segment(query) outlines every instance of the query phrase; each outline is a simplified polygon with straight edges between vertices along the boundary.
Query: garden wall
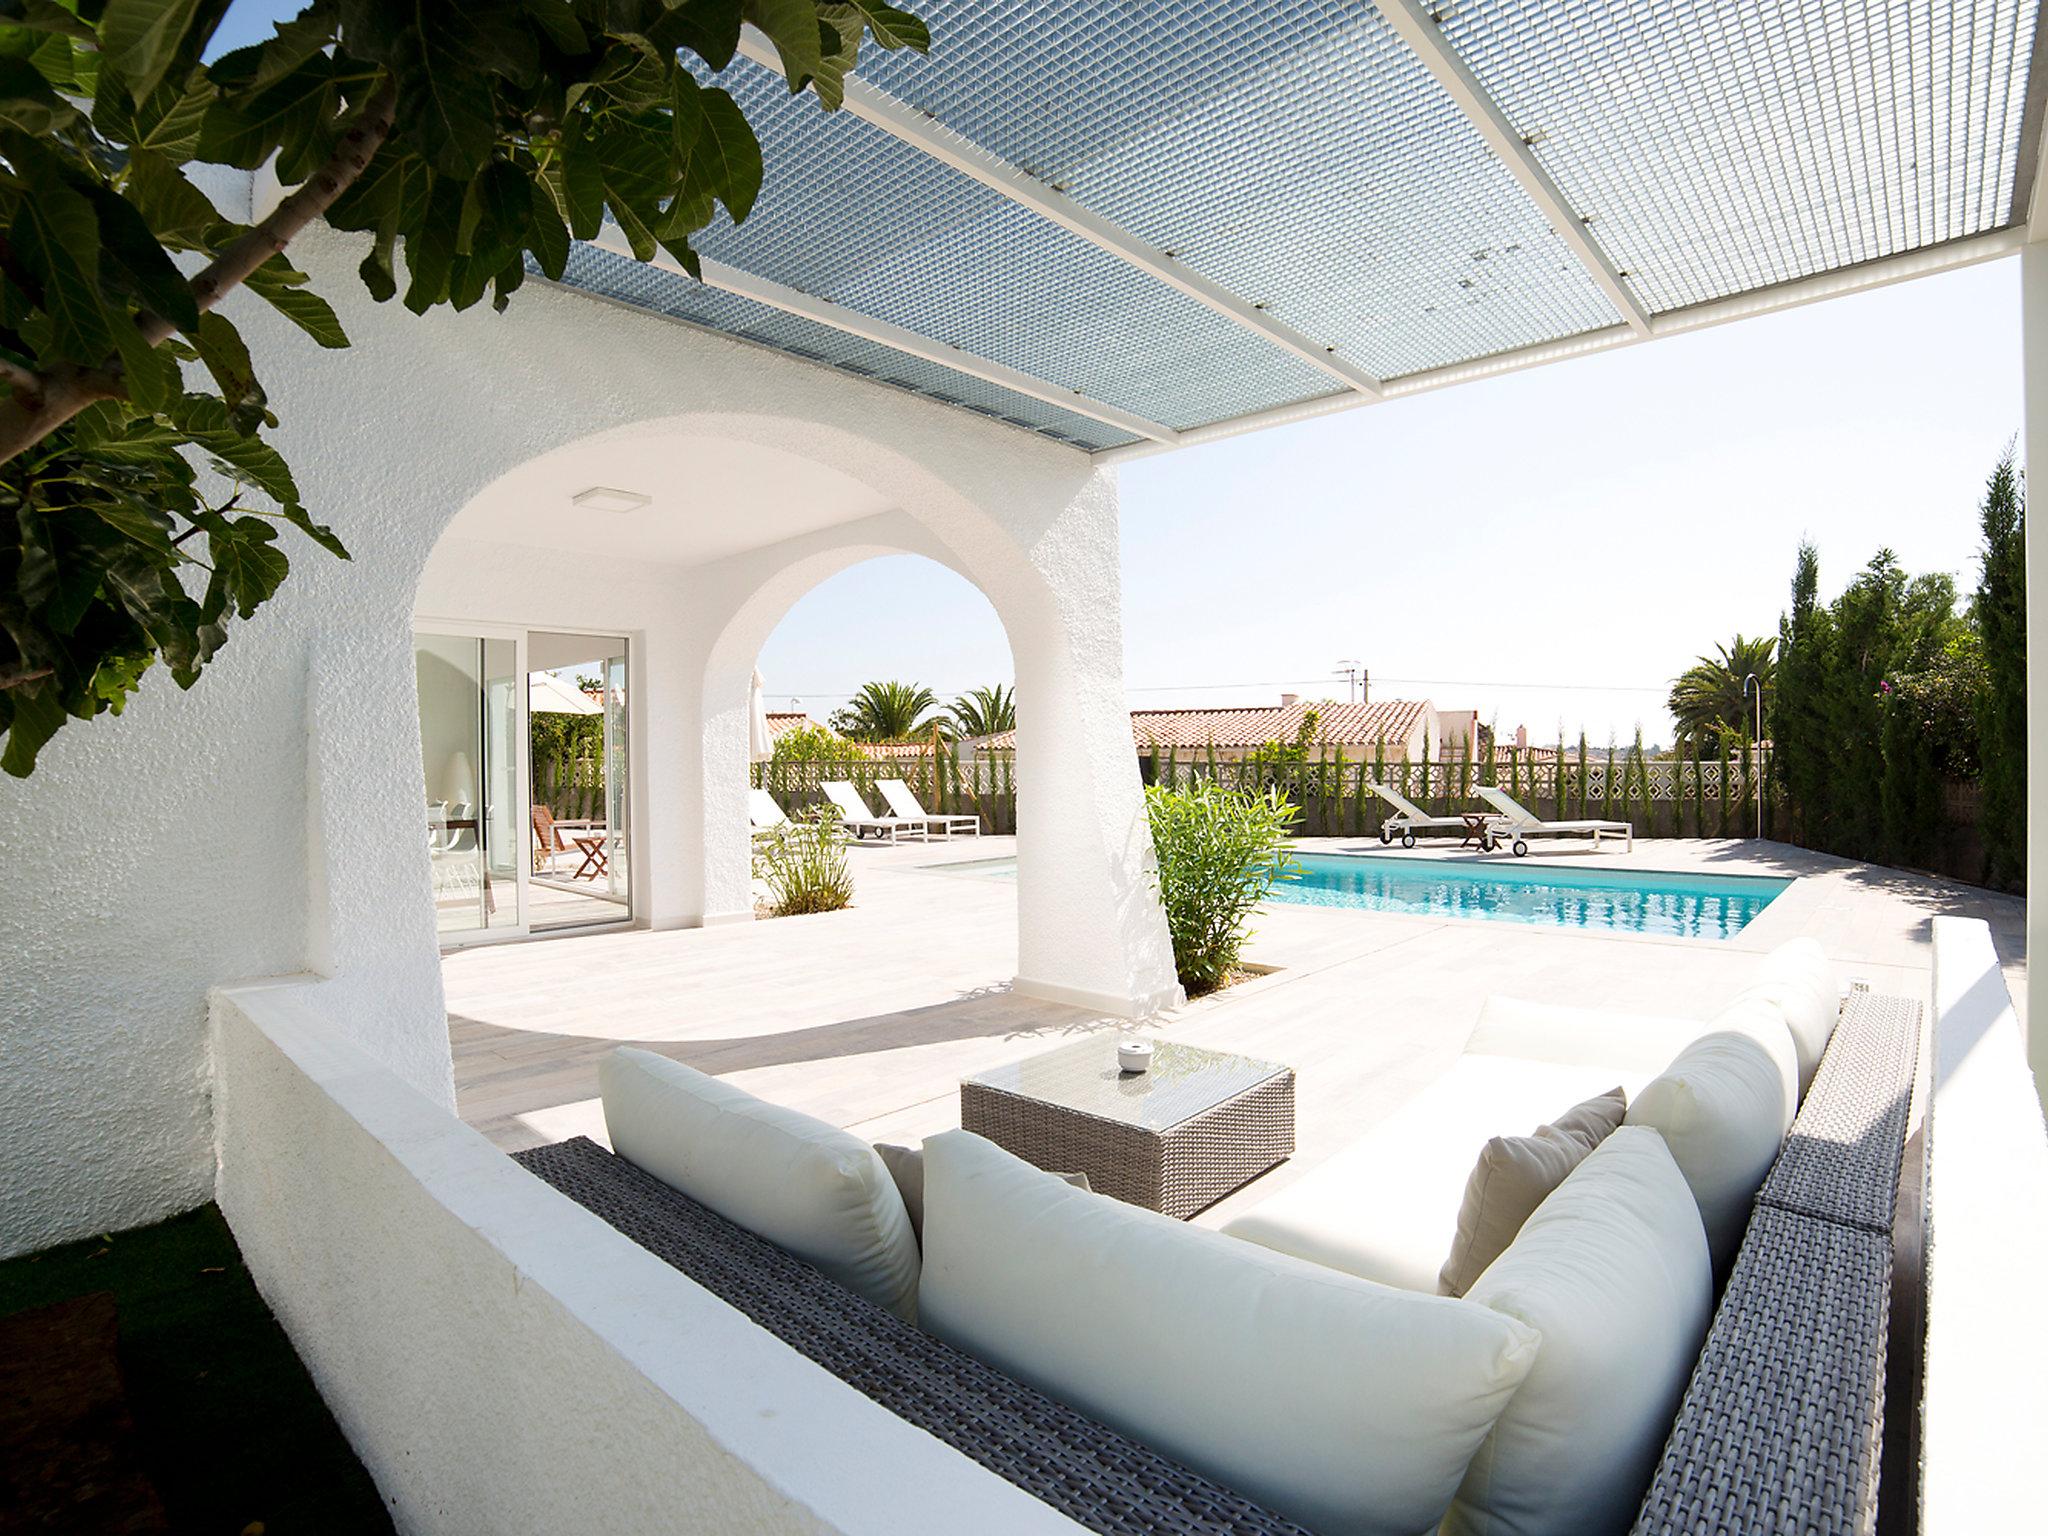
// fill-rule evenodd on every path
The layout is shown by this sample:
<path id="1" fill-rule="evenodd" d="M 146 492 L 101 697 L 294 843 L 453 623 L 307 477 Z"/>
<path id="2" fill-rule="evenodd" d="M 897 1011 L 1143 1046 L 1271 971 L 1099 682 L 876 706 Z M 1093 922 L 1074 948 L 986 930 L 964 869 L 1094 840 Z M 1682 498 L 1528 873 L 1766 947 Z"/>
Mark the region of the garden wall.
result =
<path id="1" fill-rule="evenodd" d="M 1752 769 L 1740 759 L 1682 761 L 1674 759 L 1542 762 L 1359 763 L 1337 756 L 1300 763 L 1217 760 L 1196 752 L 1185 757 L 1163 756 L 1145 763 L 1147 782 L 1184 785 L 1200 777 L 1245 790 L 1281 789 L 1302 811 L 1294 832 L 1299 836 L 1374 837 L 1393 809 L 1366 786 L 1378 779 L 1434 815 L 1484 809 L 1472 787 L 1494 782 L 1543 819 L 1610 819 L 1630 821 L 1638 838 L 1743 838 L 1757 836 L 1758 812 Z M 896 759 L 857 758 L 825 763 L 755 763 L 751 783 L 768 789 L 791 814 L 825 801 L 817 786 L 822 779 L 850 779 L 879 813 L 887 808 L 875 785 L 880 778 L 902 777 L 932 813 L 980 814 L 985 832 L 1001 835 L 1015 830 L 1015 779 L 1008 759 L 963 762 L 954 754 Z M 1926 873 L 1980 884 L 1985 864 L 1980 787 L 1976 781 L 1950 781 L 1944 785 L 1943 820 Z M 1766 754 L 1762 835 L 1804 845 L 1770 777 Z"/>

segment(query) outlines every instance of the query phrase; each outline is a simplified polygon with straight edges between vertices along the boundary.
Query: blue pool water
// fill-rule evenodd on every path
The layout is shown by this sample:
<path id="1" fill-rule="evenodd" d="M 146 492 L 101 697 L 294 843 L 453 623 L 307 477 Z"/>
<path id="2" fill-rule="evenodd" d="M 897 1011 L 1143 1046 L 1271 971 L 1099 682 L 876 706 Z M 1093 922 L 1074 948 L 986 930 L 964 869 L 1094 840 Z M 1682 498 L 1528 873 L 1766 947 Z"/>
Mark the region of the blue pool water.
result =
<path id="1" fill-rule="evenodd" d="M 1446 917 L 1471 918 L 1722 940 L 1740 931 L 1792 882 L 1762 877 L 1583 869 L 1527 864 L 1455 864 L 1390 856 L 1310 854 L 1296 855 L 1297 869 L 1275 885 L 1269 898 L 1275 902 Z"/>
<path id="2" fill-rule="evenodd" d="M 1788 880 L 1760 877 L 1565 868 L 1551 865 L 1454 863 L 1397 856 L 1302 853 L 1295 855 L 1296 870 L 1271 890 L 1273 902 L 1442 917 L 1492 920 L 1722 940 L 1736 934 L 1792 883 Z M 944 873 L 1014 880 L 1014 857 L 941 866 Z"/>

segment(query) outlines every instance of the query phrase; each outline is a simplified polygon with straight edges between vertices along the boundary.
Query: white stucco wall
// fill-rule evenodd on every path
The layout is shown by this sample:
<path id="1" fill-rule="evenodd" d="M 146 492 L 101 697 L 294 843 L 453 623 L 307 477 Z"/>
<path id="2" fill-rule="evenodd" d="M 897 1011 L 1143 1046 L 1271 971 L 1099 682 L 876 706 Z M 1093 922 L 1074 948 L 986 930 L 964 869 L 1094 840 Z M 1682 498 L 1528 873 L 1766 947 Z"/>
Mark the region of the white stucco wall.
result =
<path id="1" fill-rule="evenodd" d="M 2020 1026 L 1985 922 L 1938 916 L 1933 921 L 1935 1019 L 1926 1159 L 1926 1329 L 1921 1420 L 1920 1530 L 1930 1536 L 2027 1529 L 2041 1524 L 2040 1499 L 2025 1468 L 2048 1440 L 2048 1341 L 2032 1318 L 2032 1304 L 2048 1265 L 2048 1130 L 2027 1064 Z"/>
<path id="2" fill-rule="evenodd" d="M 292 251 L 339 310 L 355 346 L 324 353 L 261 305 L 233 301 L 282 424 L 276 433 L 314 515 L 334 525 L 355 556 L 339 563 L 288 533 L 293 577 L 188 694 L 155 675 L 126 713 L 61 732 L 33 779 L 0 792 L 0 851 L 11 877 L 0 935 L 0 1255 L 147 1220 L 204 1200 L 212 1189 L 204 994 L 221 981 L 311 969 L 330 977 L 325 1014 L 346 1038 L 433 1100 L 453 1103 L 423 835 L 411 623 L 429 555 L 455 512 L 527 459 L 600 433 L 675 434 L 809 454 L 877 489 L 901 514 L 890 547 L 923 546 L 981 585 L 1009 629 L 1028 715 L 1020 741 L 1022 978 L 1025 989 L 1138 1008 L 1172 996 L 1170 955 L 1143 868 L 1149 852 L 1123 705 L 1114 480 L 1078 453 L 952 409 L 537 283 L 511 309 L 418 317 L 361 295 L 354 241 L 313 230 Z M 775 579 L 774 593 L 730 591 L 692 619 L 706 671 L 678 650 L 669 721 L 642 729 L 709 773 L 710 796 L 684 782 L 647 831 L 705 851 L 652 892 L 651 915 L 689 922 L 745 903 L 730 887 L 744 853 L 737 790 L 724 771 L 744 753 L 735 659 L 805 587 L 851 557 L 843 529 L 734 559 L 732 575 Z M 572 623 L 567 600 L 532 621 Z"/>
<path id="3" fill-rule="evenodd" d="M 2036 239 L 2021 252 L 2021 304 L 2023 387 L 2022 465 L 2033 488 L 2048 483 L 2048 218 L 2036 217 Z M 2048 623 L 2037 636 L 2030 621 L 2027 648 L 2028 691 L 2027 891 L 2048 894 Z M 2030 990 L 2027 1019 L 2023 1021 L 2029 1061 L 2043 1105 L 2048 1107 L 2048 988 Z M 2048 614 L 2048 537 L 2026 540 L 2027 612 L 2032 616 Z M 2048 959 L 2048 903 L 2029 900 L 2026 923 L 2028 959 Z"/>
<path id="4" fill-rule="evenodd" d="M 875 1533 L 1063 1533 L 1079 1527 L 848 1387 L 537 1179 L 344 1040 L 323 1011 L 321 987 L 281 983 L 221 992 L 214 1003 L 221 1156 L 219 1197 L 251 1270 L 388 1503 L 401 1533 L 750 1531 Z"/>

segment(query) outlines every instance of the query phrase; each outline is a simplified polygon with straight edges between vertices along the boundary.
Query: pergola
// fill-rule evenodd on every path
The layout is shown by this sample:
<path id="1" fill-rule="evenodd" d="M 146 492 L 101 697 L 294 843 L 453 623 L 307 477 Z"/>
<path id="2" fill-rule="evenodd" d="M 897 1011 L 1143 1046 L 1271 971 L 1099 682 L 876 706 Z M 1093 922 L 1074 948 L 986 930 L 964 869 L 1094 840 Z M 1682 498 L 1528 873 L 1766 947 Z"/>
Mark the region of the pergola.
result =
<path id="1" fill-rule="evenodd" d="M 750 34 L 726 83 L 760 129 L 769 172 L 753 216 L 706 232 L 701 287 L 667 260 L 638 264 L 618 232 L 578 250 L 568 277 L 577 286 L 916 391 L 1115 458 L 1345 408 L 2008 254 L 2024 243 L 2036 196 L 2044 84 L 2034 0 L 1962 0 L 1954 5 L 1491 0 L 1296 0 L 1175 7 L 937 0 L 920 8 L 936 38 L 932 55 L 870 54 L 834 116 L 788 94 L 767 41 Z"/>
<path id="2" fill-rule="evenodd" d="M 953 404 L 1082 449 L 1108 462 L 1712 325 L 2024 251 L 2028 460 L 2048 463 L 2048 243 L 2041 157 L 2048 39 L 2036 0 L 1708 3 L 1702 0 L 1231 1 L 1167 9 L 1096 0 L 1053 8 L 1023 0 L 928 0 L 933 54 L 866 56 L 836 115 L 788 94 L 771 45 L 750 31 L 726 80 L 762 136 L 768 177 L 749 221 L 705 232 L 701 284 L 666 257 L 639 263 L 616 228 L 574 251 L 566 280 L 576 287 Z M 2036 774 L 2029 879 L 2048 889 L 2048 785 Z M 2048 994 L 2036 994 L 2033 1065 L 2048 1082 Z M 2041 713 L 2030 756 L 2048 763 L 2048 712 Z M 2048 919 L 2030 919 L 2031 949 L 2048 953 Z M 2048 552 L 2029 563 L 2048 591 Z M 2048 641 L 2034 666 L 2048 689 Z"/>

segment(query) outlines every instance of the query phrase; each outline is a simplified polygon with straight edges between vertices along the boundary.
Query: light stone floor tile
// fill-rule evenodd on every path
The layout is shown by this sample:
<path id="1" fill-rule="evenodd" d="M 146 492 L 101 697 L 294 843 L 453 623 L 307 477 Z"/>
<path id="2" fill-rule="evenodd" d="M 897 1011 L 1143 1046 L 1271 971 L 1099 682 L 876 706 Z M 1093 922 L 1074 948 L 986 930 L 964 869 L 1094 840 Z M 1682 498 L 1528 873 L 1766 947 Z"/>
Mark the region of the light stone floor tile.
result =
<path id="1" fill-rule="evenodd" d="M 1015 884 L 944 867 L 1013 853 L 1010 838 L 976 844 L 855 848 L 856 905 L 841 913 L 700 930 L 590 934 L 456 951 L 443 960 L 460 1113 L 508 1150 L 586 1133 L 603 1140 L 595 1065 L 617 1043 L 650 1047 L 876 1140 L 914 1140 L 958 1123 L 957 1081 L 963 1076 L 1119 1023 L 1010 992 L 1015 956 Z M 1146 1026 L 1170 1037 L 1287 1063 L 1298 1071 L 1298 1155 L 1197 1219 L 1211 1224 L 1271 1193 L 1362 1133 L 1451 1065 L 1488 994 L 1706 1018 L 1745 984 L 1760 953 L 1799 932 L 1814 935 L 1844 970 L 1886 991 L 1927 997 L 1932 915 L 1957 914 L 1988 919 L 2017 1002 L 2024 1009 L 2024 902 L 1956 884 L 1761 842 L 1645 839 L 1631 854 L 1540 844 L 1532 859 L 1581 867 L 1775 874 L 1796 882 L 1739 935 L 1728 941 L 1666 939 L 1480 920 L 1449 920 L 1275 905 L 1261 913 L 1247 959 L 1273 970 Z M 1373 840 L 1316 839 L 1304 848 L 1381 853 Z M 1459 860 L 1475 856 L 1424 845 L 1401 858 Z"/>

